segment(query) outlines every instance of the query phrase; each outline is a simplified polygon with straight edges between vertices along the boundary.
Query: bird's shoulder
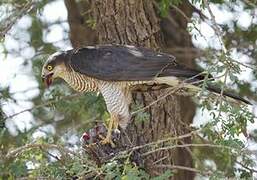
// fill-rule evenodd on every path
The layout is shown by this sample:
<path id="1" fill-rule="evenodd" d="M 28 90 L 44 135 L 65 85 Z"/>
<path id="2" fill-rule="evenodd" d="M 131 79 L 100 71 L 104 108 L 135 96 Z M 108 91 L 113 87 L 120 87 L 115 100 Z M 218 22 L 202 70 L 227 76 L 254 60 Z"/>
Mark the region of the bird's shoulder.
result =
<path id="1" fill-rule="evenodd" d="M 108 44 L 106 45 L 86 46 L 72 51 L 71 61 L 81 61 L 79 60 L 86 61 L 118 61 L 156 61 L 154 60 L 159 61 L 171 62 L 176 63 L 175 58 L 175 57 L 169 54 L 164 53 L 156 51 L 146 48 L 142 47 L 138 47 L 130 45 L 118 45 Z"/>

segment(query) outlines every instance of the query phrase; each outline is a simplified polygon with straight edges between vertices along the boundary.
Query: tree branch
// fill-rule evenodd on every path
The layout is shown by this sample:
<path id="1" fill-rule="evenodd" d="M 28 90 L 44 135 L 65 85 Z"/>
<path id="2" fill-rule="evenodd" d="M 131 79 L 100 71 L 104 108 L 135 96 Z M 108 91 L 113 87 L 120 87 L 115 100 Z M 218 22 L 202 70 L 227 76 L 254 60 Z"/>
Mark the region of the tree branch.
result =
<path id="1" fill-rule="evenodd" d="M 209 176 L 213 173 L 211 172 L 203 171 L 193 168 L 184 166 L 176 165 L 155 165 L 154 168 L 164 168 L 173 169 L 171 170 L 177 169 L 189 171 L 200 174 L 207 176 Z"/>
<path id="2" fill-rule="evenodd" d="M 61 100 L 67 100 L 72 99 L 78 97 L 79 97 L 83 94 L 79 93 L 75 93 L 77 94 L 74 94 L 62 97 L 60 99 L 56 99 L 44 102 L 44 103 L 31 107 L 33 108 L 28 108 L 21 111 L 13 114 L 4 118 L 3 120 L 5 121 L 6 120 L 14 117 L 25 112 L 29 112 L 35 109 L 36 109 L 52 104 L 57 102 Z"/>
<path id="3" fill-rule="evenodd" d="M 26 14 L 28 14 L 30 12 L 36 7 L 34 2 L 33 1 L 29 1 L 31 2 L 28 2 L 24 5 L 22 9 L 18 11 L 17 15 L 13 18 L 15 19 L 9 21 L 9 23 L 0 30 L 0 39 L 4 38 L 6 34 L 16 23 L 20 18 Z"/>
<path id="4" fill-rule="evenodd" d="M 211 144 L 184 144 L 180 145 L 182 144 L 177 144 L 175 145 L 167 146 L 155 149 L 151 151 L 145 152 L 147 153 L 142 154 L 142 156 L 146 156 L 150 154 L 154 153 L 158 151 L 168 150 L 178 148 L 194 147 L 206 147 L 219 148 L 231 150 L 237 150 L 239 149 L 228 146 L 221 145 Z"/>
<path id="5" fill-rule="evenodd" d="M 51 144 L 27 144 L 23 146 L 22 146 L 8 152 L 6 156 L 4 158 L 8 159 L 10 158 L 14 158 L 18 156 L 26 151 L 33 149 L 55 149 L 59 150 L 62 155 L 65 156 L 63 155 L 68 155 L 70 156 L 71 154 L 77 156 L 76 153 L 75 153 L 71 151 L 66 148 L 59 145 Z"/>

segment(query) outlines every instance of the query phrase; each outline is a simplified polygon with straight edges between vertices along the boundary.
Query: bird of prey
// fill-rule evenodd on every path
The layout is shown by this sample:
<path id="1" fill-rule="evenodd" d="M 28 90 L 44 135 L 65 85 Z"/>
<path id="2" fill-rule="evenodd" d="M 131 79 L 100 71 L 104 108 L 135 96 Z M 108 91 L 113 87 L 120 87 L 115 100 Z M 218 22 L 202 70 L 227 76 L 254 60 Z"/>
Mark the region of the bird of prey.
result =
<path id="1" fill-rule="evenodd" d="M 117 129 L 119 125 L 121 128 L 125 129 L 130 119 L 130 115 L 129 106 L 131 102 L 131 91 L 137 86 L 144 85 L 148 86 L 165 85 L 171 87 L 179 86 L 183 82 L 184 86 L 182 86 L 192 90 L 200 84 L 196 81 L 203 81 L 206 75 L 200 71 L 183 66 L 172 55 L 154 51 L 150 49 L 139 47 L 124 45 L 100 45 L 98 46 L 91 46 L 55 53 L 49 57 L 43 66 L 42 71 L 42 78 L 48 87 L 55 78 L 63 78 L 74 90 L 81 92 L 89 92 L 87 91 L 99 92 L 103 95 L 108 111 L 110 114 L 110 119 L 106 138 L 101 142 L 106 143 L 111 143 L 111 135 L 112 129 Z M 249 103 L 248 101 L 238 96 L 231 93 L 224 92 L 222 94 L 244 102 Z M 209 86 L 207 89 L 220 94 L 220 89 Z"/>

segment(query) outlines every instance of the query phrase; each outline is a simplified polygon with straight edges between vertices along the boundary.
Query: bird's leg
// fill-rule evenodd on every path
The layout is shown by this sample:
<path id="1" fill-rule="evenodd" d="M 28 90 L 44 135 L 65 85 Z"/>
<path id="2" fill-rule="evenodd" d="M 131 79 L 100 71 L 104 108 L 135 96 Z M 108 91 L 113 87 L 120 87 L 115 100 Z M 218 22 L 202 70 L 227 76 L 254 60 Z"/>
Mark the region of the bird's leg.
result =
<path id="1" fill-rule="evenodd" d="M 113 128 L 114 130 L 118 130 L 119 124 L 119 120 L 117 116 L 113 119 Z"/>
<path id="2" fill-rule="evenodd" d="M 115 147 L 115 145 L 112 141 L 112 129 L 116 126 L 118 126 L 115 124 L 118 124 L 118 116 L 113 114 L 111 114 L 110 120 L 108 125 L 108 129 L 106 137 L 100 142 L 103 144 L 111 144 L 112 147 Z"/>
<path id="3" fill-rule="evenodd" d="M 107 134 L 105 138 L 102 138 L 104 139 L 100 142 L 103 144 L 105 144 L 110 143 L 111 139 L 111 133 L 113 125 L 113 121 L 112 116 L 109 120 L 108 129 L 107 130 Z"/>

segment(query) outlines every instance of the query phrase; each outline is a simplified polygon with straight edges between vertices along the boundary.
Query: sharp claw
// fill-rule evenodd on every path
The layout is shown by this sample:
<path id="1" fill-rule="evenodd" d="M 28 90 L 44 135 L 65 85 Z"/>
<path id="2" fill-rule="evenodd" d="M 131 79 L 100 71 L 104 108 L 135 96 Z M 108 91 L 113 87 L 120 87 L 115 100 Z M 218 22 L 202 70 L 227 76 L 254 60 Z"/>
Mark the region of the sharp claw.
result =
<path id="1" fill-rule="evenodd" d="M 106 137 L 105 139 L 104 137 L 104 139 L 100 141 L 100 143 L 105 145 L 106 144 L 110 144 L 112 148 L 115 148 L 115 144 L 113 142 L 111 138 Z"/>
<path id="2" fill-rule="evenodd" d="M 97 143 L 93 143 L 86 145 L 87 148 L 91 148 L 95 146 L 96 144 Z"/>

